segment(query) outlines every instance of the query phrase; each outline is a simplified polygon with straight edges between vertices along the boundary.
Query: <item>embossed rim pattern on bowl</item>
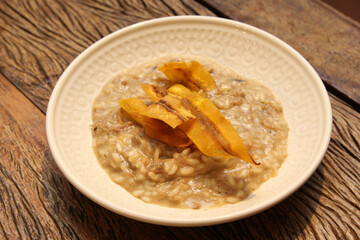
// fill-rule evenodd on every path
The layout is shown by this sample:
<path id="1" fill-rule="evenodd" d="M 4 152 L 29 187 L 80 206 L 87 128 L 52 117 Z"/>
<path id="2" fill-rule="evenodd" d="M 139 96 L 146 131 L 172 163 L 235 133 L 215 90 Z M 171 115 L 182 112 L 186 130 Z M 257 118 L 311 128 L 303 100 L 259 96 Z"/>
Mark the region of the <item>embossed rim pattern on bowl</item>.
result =
<path id="1" fill-rule="evenodd" d="M 96 42 L 77 57 L 63 73 L 53 91 L 47 108 L 46 127 L 48 142 L 55 161 L 68 180 L 86 196 L 107 209 L 130 218 L 151 223 L 176 226 L 196 226 L 216 224 L 243 218 L 256 214 L 282 201 L 304 184 L 317 168 L 321 161 L 329 143 L 331 133 L 332 119 L 330 102 L 326 91 L 317 73 L 303 57 L 287 44 L 270 34 L 249 25 L 234 21 L 212 17 L 192 16 L 181 16 L 156 19 L 135 24 L 117 31 Z M 199 210 L 173 209 L 145 203 L 135 198 L 110 180 L 97 162 L 91 147 L 91 107 L 93 100 L 105 82 L 112 76 L 126 68 L 153 58 L 172 53 L 188 54 L 212 58 L 226 66 L 232 68 L 244 76 L 258 79 L 271 89 L 283 103 L 285 114 L 290 126 L 289 143 L 289 157 L 280 169 L 277 177 L 270 179 L 243 202 L 212 209 Z"/>

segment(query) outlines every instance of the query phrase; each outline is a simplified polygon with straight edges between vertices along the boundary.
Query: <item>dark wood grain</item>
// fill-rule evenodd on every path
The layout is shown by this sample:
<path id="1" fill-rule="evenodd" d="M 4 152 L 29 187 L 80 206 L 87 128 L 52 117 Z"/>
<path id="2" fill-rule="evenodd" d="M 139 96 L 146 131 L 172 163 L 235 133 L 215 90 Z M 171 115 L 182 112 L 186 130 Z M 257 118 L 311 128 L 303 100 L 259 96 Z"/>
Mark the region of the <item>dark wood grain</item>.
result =
<path id="1" fill-rule="evenodd" d="M 333 239 L 357 239 L 360 234 L 360 138 L 360 114 L 335 96 L 331 95 L 334 125 L 329 149 L 323 158 L 322 163 L 306 184 L 291 197 L 272 208 L 260 214 L 242 220 L 227 224 L 198 228 L 171 228 L 181 240 L 185 235 L 188 239 L 205 239 L 211 235 L 218 239 Z"/>
<path id="2" fill-rule="evenodd" d="M 194 1 L 188 0 L 158 1 L 154 0 L 138 1 L 134 0 L 122 1 L 113 0 L 103 1 L 95 0 L 91 1 L 85 0 L 70 1 L 54 0 L 41 0 L 37 1 L 27 0 L 16 0 L 14 1 L 0 1 L 0 72 L 44 112 L 52 90 L 61 74 L 75 57 L 93 43 L 108 34 L 129 25 L 149 19 L 174 15 L 194 14 L 199 15 L 214 15 L 212 12 Z"/>
<path id="3" fill-rule="evenodd" d="M 0 239 L 118 239 L 122 238 L 127 239 L 131 238 L 148 239 L 170 239 L 174 236 L 167 228 L 143 223 L 128 219 L 115 214 L 101 207 L 89 200 L 71 186 L 58 169 L 49 151 L 46 139 L 45 126 L 45 115 L 38 109 L 8 81 L 0 75 L 0 160 Z"/>
<path id="4" fill-rule="evenodd" d="M 12 85 L 0 75 L 0 145 L 8 147 L 0 149 L 0 206 L 0 239 L 16 239 L 21 238 L 48 239 L 209 239 L 214 237 L 218 239 L 279 239 L 284 238 L 295 239 L 356 239 L 360 234 L 360 188 L 359 160 L 360 156 L 360 115 L 345 103 L 331 95 L 334 115 L 334 126 L 330 146 L 319 168 L 306 184 L 292 196 L 280 204 L 258 215 L 230 223 L 208 227 L 184 228 L 166 227 L 143 223 L 116 215 L 92 202 L 71 186 L 57 168 L 49 152 L 45 134 L 45 115 Z"/>
<path id="5" fill-rule="evenodd" d="M 225 17 L 226 17 L 253 25 L 273 34 L 288 43 L 303 55 L 315 68 L 324 82 L 332 86 L 360 105 L 360 23 L 346 17 L 342 14 L 319 0 L 271 0 L 267 1 L 257 0 L 247 1 L 249 0 L 200 0 L 208 6 L 216 10 Z"/>

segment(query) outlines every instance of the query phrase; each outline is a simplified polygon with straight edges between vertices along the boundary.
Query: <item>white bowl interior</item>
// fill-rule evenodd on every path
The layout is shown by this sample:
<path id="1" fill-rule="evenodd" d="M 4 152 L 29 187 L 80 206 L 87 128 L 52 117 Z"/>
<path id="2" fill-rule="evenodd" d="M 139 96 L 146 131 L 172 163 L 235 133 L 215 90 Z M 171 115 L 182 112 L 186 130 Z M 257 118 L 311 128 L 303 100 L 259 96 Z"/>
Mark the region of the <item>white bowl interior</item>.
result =
<path id="1" fill-rule="evenodd" d="M 182 16 L 158 19 L 145 22 L 128 27 L 111 34 L 93 45 L 77 57 L 60 78 L 53 92 L 48 106 L 47 119 L 47 134 L 50 147 L 57 164 L 70 182 L 89 198 L 110 210 L 128 217 L 148 222 L 168 225 L 187 226 L 204 225 L 224 222 L 249 216 L 272 206 L 287 197 L 302 185 L 314 171 L 320 162 L 327 148 L 331 130 L 331 109 L 327 93 L 320 79 L 308 62 L 298 53 L 282 41 L 263 31 L 242 23 L 211 17 Z M 91 148 L 92 140 L 90 128 L 91 120 L 91 107 L 94 99 L 106 81 L 123 69 L 154 58 L 173 53 L 194 55 L 202 57 L 209 57 L 235 70 L 243 76 L 258 79 L 271 89 L 282 102 L 290 129 L 289 140 L 289 156 L 280 169 L 278 176 L 267 181 L 246 200 L 236 204 L 205 210 L 194 210 L 174 209 L 145 203 L 131 195 L 111 180 L 98 163 Z"/>

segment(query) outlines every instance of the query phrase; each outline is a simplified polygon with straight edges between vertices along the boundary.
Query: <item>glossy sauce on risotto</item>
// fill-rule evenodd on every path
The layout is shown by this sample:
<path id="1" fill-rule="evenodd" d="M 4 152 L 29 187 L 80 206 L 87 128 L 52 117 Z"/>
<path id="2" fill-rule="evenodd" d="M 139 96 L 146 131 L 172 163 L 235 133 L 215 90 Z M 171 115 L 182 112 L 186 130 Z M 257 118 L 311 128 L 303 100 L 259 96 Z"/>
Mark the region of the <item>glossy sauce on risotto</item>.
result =
<path id="1" fill-rule="evenodd" d="M 93 149 L 99 162 L 113 181 L 123 187 L 134 196 L 146 202 L 171 207 L 197 209 L 224 205 L 241 201 L 268 179 L 277 175 L 277 171 L 287 156 L 288 126 L 284 116 L 281 104 L 274 96 L 270 90 L 256 80 L 246 79 L 235 72 L 209 59 L 186 56 L 173 56 L 158 59 L 133 67 L 122 72 L 108 81 L 94 101 L 92 112 Z M 207 93 L 207 96 L 236 129 L 253 159 L 261 165 L 255 166 L 238 158 L 226 159 L 209 157 L 200 152 L 195 145 L 184 148 L 176 148 L 152 139 L 146 136 L 143 127 L 133 121 L 119 105 L 119 100 L 132 97 L 136 97 L 150 105 L 150 101 L 142 89 L 140 84 L 145 83 L 168 88 L 172 84 L 157 68 L 167 62 L 192 60 L 200 62 L 216 81 L 217 89 Z"/>

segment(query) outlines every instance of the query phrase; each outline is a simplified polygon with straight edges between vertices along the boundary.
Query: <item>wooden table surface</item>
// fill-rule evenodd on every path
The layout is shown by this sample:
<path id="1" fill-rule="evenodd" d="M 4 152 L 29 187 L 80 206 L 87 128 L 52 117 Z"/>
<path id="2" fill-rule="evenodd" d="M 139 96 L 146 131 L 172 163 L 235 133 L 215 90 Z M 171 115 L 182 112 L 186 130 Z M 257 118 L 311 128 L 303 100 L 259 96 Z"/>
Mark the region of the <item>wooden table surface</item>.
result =
<path id="1" fill-rule="evenodd" d="M 359 239 L 360 233 L 360 30 L 360 24 L 318 0 L 159 0 L 16 0 L 12 1 L 0 0 L 0 239 L 220 239 Z M 94 42 L 112 32 L 132 24 L 146 20 L 171 15 L 206 15 L 223 17 L 247 23 L 274 34 L 295 48 L 312 64 L 324 82 L 331 100 L 333 115 L 333 127 L 330 145 L 319 167 L 306 184 L 290 197 L 267 211 L 245 219 L 225 224 L 205 227 L 187 228 L 159 226 L 135 221 L 110 212 L 85 197 L 67 181 L 54 162 L 47 143 L 45 129 L 45 114 L 50 95 L 59 77 L 73 59 Z"/>

